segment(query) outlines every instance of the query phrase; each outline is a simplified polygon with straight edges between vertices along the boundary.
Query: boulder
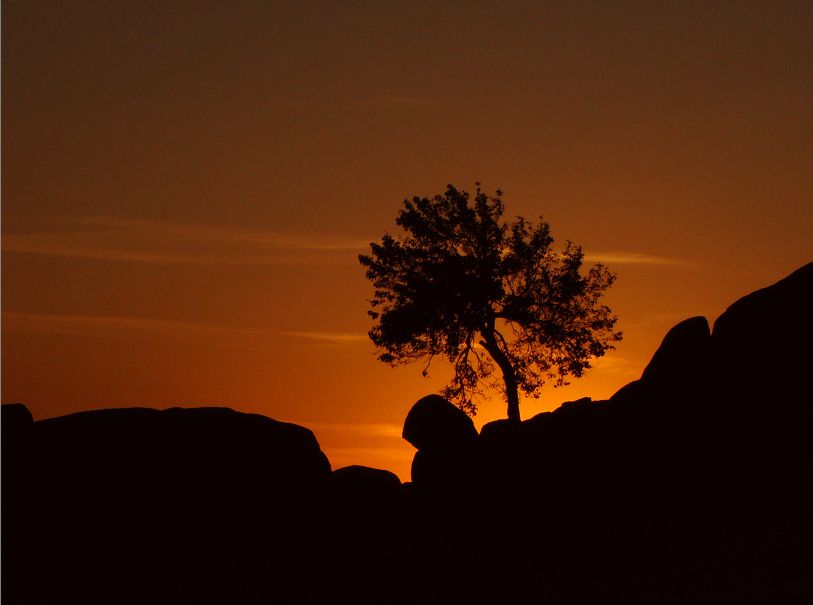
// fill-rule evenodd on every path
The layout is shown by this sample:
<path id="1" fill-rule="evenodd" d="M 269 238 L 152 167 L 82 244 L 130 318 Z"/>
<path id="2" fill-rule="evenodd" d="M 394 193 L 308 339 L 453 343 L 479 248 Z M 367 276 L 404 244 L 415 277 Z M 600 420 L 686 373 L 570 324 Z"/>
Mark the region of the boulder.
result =
<path id="1" fill-rule="evenodd" d="M 776 469 L 790 465 L 801 468 L 813 468 L 813 444 L 809 436 L 809 428 L 813 422 L 813 401 L 811 397 L 809 376 L 813 335 L 813 263 L 809 263 L 776 283 L 747 295 L 734 302 L 715 322 L 712 334 L 718 378 L 717 398 L 731 420 L 728 440 L 738 439 L 737 449 L 748 452 L 755 465 L 772 466 Z"/>
<path id="2" fill-rule="evenodd" d="M 2 480 L 2 531 L 4 548 L 9 544 L 24 542 L 31 523 L 28 509 L 31 487 L 37 480 L 28 470 L 32 457 L 31 436 L 34 423 L 32 415 L 25 405 L 18 403 L 2 404 L 0 424 L 2 431 L 0 442 L 2 448 L 0 476 Z M 14 556 L 8 556 L 9 566 L 4 560 L 3 569 L 4 579 L 15 574 L 6 572 L 15 565 Z"/>
<path id="3" fill-rule="evenodd" d="M 330 465 L 310 430 L 255 414 L 244 414 L 226 408 L 168 409 L 131 408 L 90 411 L 33 422 L 25 456 L 2 460 L 13 467 L 14 473 L 3 473 L 3 516 L 16 530 L 3 533 L 4 547 L 14 554 L 20 570 L 4 589 L 4 596 L 25 594 L 34 586 L 47 593 L 51 586 L 62 586 L 67 594 L 86 594 L 89 602 L 104 602 L 100 595 L 174 569 L 179 564 L 194 566 L 221 553 L 258 548 L 307 533 L 320 534 L 325 522 L 320 512 L 330 477 Z M 54 600 L 37 594 L 22 602 L 50 602 Z M 49 572 L 49 583 L 39 582 L 43 568 Z"/>
<path id="4" fill-rule="evenodd" d="M 538 459 L 532 452 L 533 447 L 532 440 L 527 438 L 525 422 L 516 423 L 507 419 L 500 419 L 485 424 L 481 429 L 478 444 L 478 479 L 480 495 L 484 502 L 484 507 L 491 511 L 501 511 L 507 502 L 514 500 L 519 492 L 533 490 L 541 486 L 541 477 L 550 461 Z"/>
<path id="5" fill-rule="evenodd" d="M 624 385 L 610 397 L 610 401 L 617 403 L 618 402 L 637 402 L 645 400 L 648 394 L 648 390 L 645 384 L 639 379 L 638 379 Z"/>
<path id="6" fill-rule="evenodd" d="M 559 408 L 553 410 L 552 414 L 559 417 L 574 417 L 588 412 L 594 408 L 594 406 L 592 398 L 588 396 L 575 400 L 562 403 Z"/>
<path id="7" fill-rule="evenodd" d="M 521 426 L 505 418 L 485 423 L 481 428 L 479 436 L 479 442 L 481 445 L 494 442 L 506 442 L 512 439 L 516 434 Z"/>
<path id="8" fill-rule="evenodd" d="M 464 476 L 468 477 L 468 473 L 461 473 L 461 468 L 468 469 L 471 465 L 471 460 L 463 460 L 454 452 L 444 451 L 420 450 L 415 454 L 411 467 L 411 476 L 413 484 L 423 489 L 429 489 L 433 491 L 441 490 L 446 491 L 453 487 L 458 487 Z"/>
<path id="9" fill-rule="evenodd" d="M 82 490 L 95 491 L 101 484 L 107 484 L 109 497 L 122 496 L 116 505 L 127 506 L 129 496 L 141 498 L 142 489 L 160 485 L 165 499 L 187 502 L 196 509 L 230 506 L 243 494 L 269 498 L 272 492 L 284 493 L 294 487 L 328 480 L 330 466 L 312 432 L 303 427 L 278 421 L 256 414 L 243 414 L 227 408 L 173 408 L 163 411 L 144 408 L 126 408 L 83 412 L 40 421 L 33 425 L 41 473 L 49 473 L 57 484 L 69 482 L 82 488 L 76 497 L 83 498 Z"/>
<path id="10" fill-rule="evenodd" d="M 5 465 L 5 455 L 12 454 L 12 450 L 17 448 L 21 443 L 25 442 L 29 439 L 34 423 L 33 417 L 31 413 L 24 404 L 18 403 L 10 403 L 1 405 L 0 412 L 1 416 L 0 425 L 2 432 L 2 446 L 4 457 L 4 467 Z"/>
<path id="11" fill-rule="evenodd" d="M 419 400 L 410 410 L 405 420 L 402 437 L 419 450 L 434 451 L 454 451 L 459 449 L 472 447 L 477 438 L 477 432 L 471 418 L 460 409 L 438 395 L 429 395 Z"/>
<path id="12" fill-rule="evenodd" d="M 517 425 L 504 420 L 489 423 L 481 428 L 478 454 L 481 491 L 492 510 L 503 510 L 511 502 L 556 513 L 560 519 L 575 518 L 586 514 L 598 520 L 602 515 L 625 516 L 679 505 L 679 493 L 686 493 L 688 484 L 697 484 L 697 470 L 710 463 L 693 450 L 693 438 L 685 433 L 679 412 L 672 405 L 660 410 L 657 404 L 641 408 L 626 401 L 595 401 L 586 397 L 578 400 L 566 402 L 553 411 L 540 413 Z"/>
<path id="13" fill-rule="evenodd" d="M 21 430 L 29 430 L 34 421 L 31 413 L 25 405 L 21 403 L 11 403 L 7 404 L 3 404 L 0 408 L 3 435 Z"/>
<path id="14" fill-rule="evenodd" d="M 681 321 L 669 330 L 643 372 L 641 378 L 623 386 L 609 399 L 614 402 L 623 402 L 633 406 L 666 400 L 673 402 L 696 395 L 700 391 L 706 388 L 709 380 L 712 363 L 712 346 L 709 326 L 706 317 L 698 316 Z"/>
<path id="15" fill-rule="evenodd" d="M 712 336 L 721 373 L 735 396 L 748 398 L 769 397 L 776 400 L 802 398 L 809 399 L 809 379 L 810 351 L 813 335 L 813 263 L 809 263 L 775 284 L 751 293 L 732 304 L 715 322 Z"/>
<path id="16" fill-rule="evenodd" d="M 698 316 L 682 321 L 669 330 L 641 376 L 641 381 L 649 385 L 665 388 L 678 383 L 695 381 L 705 370 L 710 349 L 710 330 L 707 318 Z"/>
<path id="17" fill-rule="evenodd" d="M 326 528 L 328 534 L 335 537 L 364 538 L 376 539 L 381 536 L 394 533 L 402 516 L 402 504 L 401 481 L 395 474 L 389 471 L 357 465 L 340 468 L 332 472 L 330 484 L 329 500 L 325 501 L 323 514 L 329 519 Z"/>
<path id="18" fill-rule="evenodd" d="M 4 501 L 21 506 L 39 531 L 60 544 L 82 543 L 89 559 L 113 540 L 132 543 L 134 555 L 151 538 L 173 536 L 180 543 L 207 545 L 261 534 L 260 527 L 276 514 L 299 518 L 316 506 L 330 477 L 330 465 L 311 431 L 299 426 L 225 408 L 168 409 L 125 408 L 83 412 L 34 422 L 28 456 L 15 462 L 16 473 L 30 487 L 24 492 L 4 483 Z M 117 535 L 107 533 L 110 526 L 117 527 Z M 297 524 L 290 522 L 281 531 L 288 531 Z"/>
<path id="19" fill-rule="evenodd" d="M 335 491 L 341 494 L 351 495 L 355 497 L 373 498 L 390 496 L 397 493 L 401 485 L 400 479 L 393 472 L 359 465 L 351 465 L 333 471 L 331 480 Z"/>
<path id="20" fill-rule="evenodd" d="M 783 342 L 792 345 L 799 340 L 797 337 L 800 330 L 808 335 L 813 327 L 813 316 L 810 311 L 813 300 L 813 261 L 774 284 L 756 291 L 741 298 L 728 307 L 714 323 L 713 336 L 720 341 L 728 343 L 745 342 L 760 343 L 764 340 L 774 342 Z M 775 351 L 775 357 L 780 357 L 785 351 Z"/>
<path id="21" fill-rule="evenodd" d="M 411 478 L 417 489 L 430 492 L 437 496 L 463 496 L 467 491 L 476 468 L 476 448 L 478 435 L 472 420 L 461 410 L 443 398 L 437 395 L 429 395 L 419 400 L 410 410 L 405 420 L 403 432 L 403 437 L 419 450 L 413 459 Z"/>

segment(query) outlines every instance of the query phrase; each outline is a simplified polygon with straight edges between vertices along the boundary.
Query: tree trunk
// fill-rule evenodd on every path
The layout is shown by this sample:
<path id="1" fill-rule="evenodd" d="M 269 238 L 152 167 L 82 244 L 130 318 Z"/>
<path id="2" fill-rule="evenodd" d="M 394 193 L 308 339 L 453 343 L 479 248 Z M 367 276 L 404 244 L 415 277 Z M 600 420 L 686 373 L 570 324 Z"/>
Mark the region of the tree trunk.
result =
<path id="1" fill-rule="evenodd" d="M 508 357 L 499 346 L 493 331 L 489 332 L 483 332 L 483 340 L 481 344 L 495 361 L 502 371 L 505 386 L 507 401 L 507 416 L 510 422 L 518 424 L 521 421 L 519 408 L 518 387 L 515 371 Z"/>
<path id="2" fill-rule="evenodd" d="M 521 422 L 519 407 L 518 390 L 515 379 L 511 385 L 507 380 L 505 381 L 507 400 L 507 414 L 509 421 L 517 424 Z"/>

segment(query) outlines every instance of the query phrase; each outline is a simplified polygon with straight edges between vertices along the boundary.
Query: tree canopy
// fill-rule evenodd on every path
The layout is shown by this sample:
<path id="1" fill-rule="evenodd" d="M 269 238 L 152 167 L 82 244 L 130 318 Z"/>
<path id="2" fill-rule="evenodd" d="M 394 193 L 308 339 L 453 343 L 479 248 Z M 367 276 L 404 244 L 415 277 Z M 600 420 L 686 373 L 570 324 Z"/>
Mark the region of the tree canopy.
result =
<path id="1" fill-rule="evenodd" d="M 441 356 L 453 364 L 454 376 L 442 393 L 472 416 L 478 411 L 473 397 L 483 396 L 483 386 L 496 387 L 506 395 L 509 419 L 519 421 L 519 392 L 536 398 L 546 381 L 560 387 L 590 368 L 590 359 L 600 357 L 622 337 L 614 328 L 617 320 L 610 308 L 599 301 L 616 277 L 599 263 L 582 272 L 584 257 L 582 248 L 568 241 L 562 249 L 554 249 L 549 224 L 540 218 L 535 224 L 518 216 L 514 222 L 505 222 L 501 190 L 491 196 L 482 191 L 478 183 L 474 196 L 449 184 L 443 195 L 405 200 L 395 222 L 404 232 L 399 235 L 384 234 L 379 243 L 370 243 L 370 254 L 358 257 L 374 287 L 369 314 L 375 322 L 368 335 L 380 351 L 379 359 L 393 366 L 423 360 L 425 376 L 434 357 Z M 495 365 L 500 369 L 502 380 L 495 378 Z"/>

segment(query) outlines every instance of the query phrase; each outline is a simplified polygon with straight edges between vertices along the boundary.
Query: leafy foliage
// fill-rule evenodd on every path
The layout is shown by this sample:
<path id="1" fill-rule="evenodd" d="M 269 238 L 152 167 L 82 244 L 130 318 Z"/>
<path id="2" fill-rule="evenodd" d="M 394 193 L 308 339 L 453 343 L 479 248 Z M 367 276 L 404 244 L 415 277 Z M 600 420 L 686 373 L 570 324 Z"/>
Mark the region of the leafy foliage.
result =
<path id="1" fill-rule="evenodd" d="M 608 307 L 599 303 L 602 294 L 614 282 L 614 275 L 599 263 L 582 275 L 583 250 L 569 241 L 563 250 L 553 250 L 549 224 L 541 220 L 536 225 L 520 217 L 510 223 L 503 220 L 504 208 L 499 189 L 494 197 L 482 192 L 478 183 L 474 197 L 450 184 L 443 195 L 406 200 L 395 221 L 403 230 L 403 236 L 384 235 L 379 243 L 371 243 L 371 253 L 358 257 L 375 289 L 369 314 L 376 322 L 368 334 L 380 351 L 379 359 L 393 366 L 426 359 L 425 375 L 434 357 L 441 356 L 454 364 L 454 377 L 443 394 L 473 416 L 477 411 L 473 398 L 483 394 L 482 386 L 501 388 L 508 400 L 509 418 L 519 419 L 518 390 L 534 398 L 549 379 L 557 386 L 565 385 L 569 376 L 580 377 L 590 366 L 590 359 L 602 356 L 622 335 L 613 329 L 617 319 Z M 502 373 L 502 382 L 493 378 L 496 363 Z"/>

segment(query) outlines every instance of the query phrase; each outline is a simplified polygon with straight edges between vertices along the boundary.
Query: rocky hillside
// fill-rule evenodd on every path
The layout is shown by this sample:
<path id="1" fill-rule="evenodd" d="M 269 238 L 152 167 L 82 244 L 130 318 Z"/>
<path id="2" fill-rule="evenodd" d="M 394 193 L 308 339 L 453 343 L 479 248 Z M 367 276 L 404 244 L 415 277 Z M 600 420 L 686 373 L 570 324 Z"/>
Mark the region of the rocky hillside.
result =
<path id="1" fill-rule="evenodd" d="M 418 401 L 405 420 L 403 436 L 417 448 L 408 485 L 387 471 L 356 466 L 333 470 L 308 429 L 223 408 L 123 409 L 86 412 L 35 422 L 23 404 L 2 407 L 2 598 L 4 603 L 578 603 L 813 602 L 813 520 L 813 440 L 809 439 L 813 409 L 807 375 L 813 338 L 813 263 L 782 280 L 735 302 L 710 328 L 705 317 L 688 318 L 669 331 L 641 377 L 605 401 L 578 400 L 515 425 L 502 420 L 485 425 L 479 435 L 468 416 L 435 394 Z"/>

